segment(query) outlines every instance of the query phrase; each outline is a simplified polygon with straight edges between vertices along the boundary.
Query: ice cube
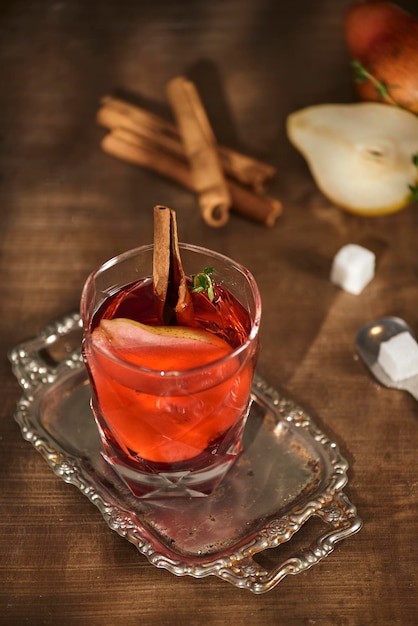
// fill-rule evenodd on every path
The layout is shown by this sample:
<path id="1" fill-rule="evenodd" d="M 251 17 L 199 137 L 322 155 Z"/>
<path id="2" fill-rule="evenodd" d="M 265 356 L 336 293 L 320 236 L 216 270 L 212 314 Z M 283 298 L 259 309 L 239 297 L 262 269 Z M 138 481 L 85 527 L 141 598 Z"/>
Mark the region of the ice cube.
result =
<path id="1" fill-rule="evenodd" d="M 381 343 L 378 356 L 378 362 L 382 368 L 388 375 L 395 382 L 412 377 L 418 374 L 418 344 L 409 332 L 405 331 L 398 334 L 386 341 Z"/>
<path id="2" fill-rule="evenodd" d="M 356 244 L 347 244 L 340 249 L 334 257 L 330 277 L 331 282 L 339 286 L 346 291 L 356 295 L 360 294 L 366 285 L 371 281 L 374 276 L 375 270 L 375 254 L 369 250 Z"/>

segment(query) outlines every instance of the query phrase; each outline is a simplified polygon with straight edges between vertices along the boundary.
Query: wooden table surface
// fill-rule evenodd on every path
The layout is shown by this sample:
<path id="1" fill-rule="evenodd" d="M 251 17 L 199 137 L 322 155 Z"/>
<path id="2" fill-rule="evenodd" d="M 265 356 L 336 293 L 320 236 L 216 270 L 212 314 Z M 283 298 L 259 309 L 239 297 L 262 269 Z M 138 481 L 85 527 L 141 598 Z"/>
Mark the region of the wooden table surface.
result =
<path id="1" fill-rule="evenodd" d="M 347 0 L 295 0 L 285 3 L 268 0 L 168 0 L 117 2 L 110 0 L 11 0 L 1 3 L 0 283 L 1 287 L 0 364 L 1 412 L 0 431 L 0 623 L 7 625 L 193 625 L 218 626 L 222 624 L 320 626 L 418 625 L 418 404 L 408 394 L 381 388 L 368 374 L 355 352 L 354 339 L 361 325 L 384 315 L 400 315 L 418 333 L 418 216 L 416 204 L 394 215 L 372 218 L 351 215 L 332 205 L 318 190 L 303 159 L 286 140 L 285 119 L 291 111 L 316 103 L 354 101 L 341 24 Z M 337 444 L 350 463 L 346 492 L 365 524 L 359 533 L 339 543 L 332 554 L 307 572 L 287 578 L 271 591 L 258 596 L 215 578 L 178 577 L 152 566 L 131 544 L 109 529 L 98 510 L 75 488 L 56 477 L 33 447 L 23 439 L 13 415 L 21 391 L 8 363 L 7 350 L 78 306 L 81 289 L 88 273 L 109 257 L 152 240 L 152 206 L 163 203 L 177 209 L 181 240 L 219 250 L 250 268 L 258 281 L 263 303 L 262 346 L 258 371 L 268 382 L 298 400 Z M 214 229 L 202 222 L 194 195 L 153 174 L 106 156 L 99 147 L 104 131 L 94 123 L 100 97 L 111 92 L 133 96 L 157 113 L 170 116 L 164 88 L 169 79 L 184 73 L 196 83 L 219 141 L 274 164 L 279 172 L 268 191 L 283 202 L 284 212 L 271 229 L 233 215 L 225 227 Z M 329 273 L 334 254 L 345 243 L 359 243 L 377 252 L 376 277 L 360 296 L 353 296 L 330 284 Z M 398 4 L 417 13 L 416 0 Z"/>

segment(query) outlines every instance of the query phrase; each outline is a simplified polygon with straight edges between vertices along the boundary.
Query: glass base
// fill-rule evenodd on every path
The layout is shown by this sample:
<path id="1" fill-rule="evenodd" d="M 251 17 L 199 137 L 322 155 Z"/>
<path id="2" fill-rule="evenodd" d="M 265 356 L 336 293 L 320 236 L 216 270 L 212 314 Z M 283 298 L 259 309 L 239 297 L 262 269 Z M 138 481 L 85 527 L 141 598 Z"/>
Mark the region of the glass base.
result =
<path id="1" fill-rule="evenodd" d="M 243 435 L 251 404 L 251 399 L 238 422 L 215 441 L 199 455 L 183 461 L 171 463 L 160 463 L 143 459 L 133 452 L 128 456 L 111 435 L 102 416 L 98 410 L 92 397 L 90 404 L 99 431 L 102 444 L 101 449 L 101 455 L 123 481 L 135 497 L 140 498 L 195 497 L 206 497 L 213 493 L 241 453 Z"/>
<path id="2" fill-rule="evenodd" d="M 102 456 L 124 482 L 135 497 L 140 498 L 197 497 L 207 497 L 213 493 L 238 457 L 241 450 L 241 446 L 236 446 L 236 451 L 218 458 L 214 454 L 211 465 L 196 469 L 187 469 L 185 462 L 182 469 L 165 471 L 154 469 L 145 462 L 141 462 L 129 464 L 110 452 L 105 446 L 101 452 Z"/>

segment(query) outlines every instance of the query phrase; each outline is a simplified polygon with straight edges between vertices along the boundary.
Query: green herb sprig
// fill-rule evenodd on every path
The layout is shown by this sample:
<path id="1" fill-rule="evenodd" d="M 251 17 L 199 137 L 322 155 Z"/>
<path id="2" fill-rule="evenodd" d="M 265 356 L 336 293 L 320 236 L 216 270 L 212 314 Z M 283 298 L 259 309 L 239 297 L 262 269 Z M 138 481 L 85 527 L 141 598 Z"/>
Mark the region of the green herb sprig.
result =
<path id="1" fill-rule="evenodd" d="M 215 269 L 211 267 L 207 267 L 201 272 L 197 274 L 193 277 L 193 285 L 192 292 L 197 293 L 202 293 L 207 292 L 208 298 L 212 303 L 215 297 L 213 284 L 211 276 Z"/>
<path id="2" fill-rule="evenodd" d="M 373 84 L 375 88 L 377 93 L 381 99 L 395 106 L 399 106 L 397 102 L 391 97 L 389 93 L 389 89 L 391 89 L 395 86 L 389 86 L 383 81 L 377 79 L 364 67 L 360 61 L 355 60 L 350 63 L 354 73 L 354 80 L 359 83 L 363 83 L 369 81 Z"/>
<path id="3" fill-rule="evenodd" d="M 413 201 L 418 202 L 418 184 L 414 184 L 416 185 L 408 185 L 410 192 L 410 200 Z M 412 162 L 418 169 L 418 153 L 415 153 L 412 157 Z"/>

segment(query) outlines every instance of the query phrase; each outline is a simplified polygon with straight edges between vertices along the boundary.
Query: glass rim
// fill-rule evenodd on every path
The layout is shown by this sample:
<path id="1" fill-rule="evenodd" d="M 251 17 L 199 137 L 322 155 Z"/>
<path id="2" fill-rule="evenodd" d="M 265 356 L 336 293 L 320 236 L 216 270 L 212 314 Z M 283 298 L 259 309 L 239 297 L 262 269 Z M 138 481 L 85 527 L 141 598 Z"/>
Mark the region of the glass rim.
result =
<path id="1" fill-rule="evenodd" d="M 213 367 L 218 367 L 238 357 L 243 353 L 250 349 L 251 345 L 256 343 L 259 332 L 261 320 L 261 296 L 255 279 L 251 272 L 242 264 L 216 251 L 198 245 L 179 242 L 180 249 L 197 252 L 211 256 L 229 264 L 235 269 L 244 275 L 250 286 L 253 294 L 255 307 L 254 315 L 251 319 L 251 328 L 245 341 L 225 356 L 200 366 L 181 370 L 160 370 L 148 368 L 135 364 L 118 357 L 99 347 L 97 348 L 101 353 L 114 362 L 146 375 L 162 379 L 173 379 L 195 375 L 202 373 Z M 86 308 L 86 293 L 88 288 L 100 274 L 120 262 L 128 259 L 141 252 L 149 252 L 153 250 L 155 244 L 147 244 L 123 252 L 107 260 L 89 275 L 83 287 L 81 299 L 81 314 L 85 338 L 91 337 L 92 332 L 85 326 Z"/>

